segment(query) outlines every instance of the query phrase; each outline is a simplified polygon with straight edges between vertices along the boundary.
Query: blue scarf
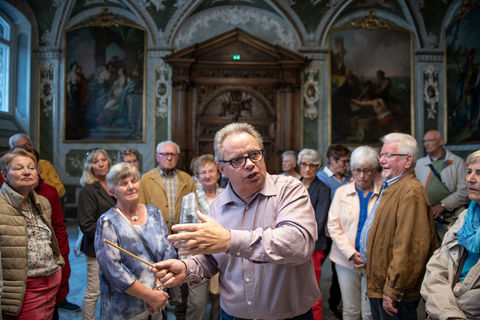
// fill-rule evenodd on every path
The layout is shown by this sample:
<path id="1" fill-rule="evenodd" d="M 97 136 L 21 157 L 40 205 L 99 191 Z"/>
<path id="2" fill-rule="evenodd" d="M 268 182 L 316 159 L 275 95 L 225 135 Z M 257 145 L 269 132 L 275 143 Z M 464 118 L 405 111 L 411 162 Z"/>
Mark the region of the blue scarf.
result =
<path id="1" fill-rule="evenodd" d="M 480 205 L 476 201 L 472 201 L 469 207 L 465 216 L 464 223 L 462 227 L 457 234 L 458 243 L 467 249 L 468 252 L 478 254 L 480 253 Z"/>

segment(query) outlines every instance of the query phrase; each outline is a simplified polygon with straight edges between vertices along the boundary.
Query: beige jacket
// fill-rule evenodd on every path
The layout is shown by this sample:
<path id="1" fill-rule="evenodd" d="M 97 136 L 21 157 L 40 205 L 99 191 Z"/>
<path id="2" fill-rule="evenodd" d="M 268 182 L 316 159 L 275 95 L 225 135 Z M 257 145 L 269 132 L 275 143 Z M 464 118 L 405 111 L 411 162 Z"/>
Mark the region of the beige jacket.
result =
<path id="1" fill-rule="evenodd" d="M 171 233 L 171 226 L 174 224 L 178 224 L 180 219 L 182 199 L 185 195 L 195 191 L 195 185 L 193 180 L 189 174 L 183 171 L 176 169 L 176 171 L 178 182 L 178 187 L 175 206 L 174 210 L 175 214 L 173 223 L 170 220 L 168 198 L 167 199 L 166 188 L 158 166 L 156 167 L 143 175 L 141 179 L 139 203 L 150 204 L 160 209 L 169 229 L 169 233 Z"/>
<path id="2" fill-rule="evenodd" d="M 462 283 L 457 283 L 452 290 L 453 279 L 457 270 L 459 261 L 465 249 L 458 244 L 456 235 L 463 225 L 466 209 L 459 217 L 456 222 L 445 235 L 442 247 L 435 251 L 428 263 L 421 289 L 421 294 L 426 302 L 426 310 L 432 319 L 445 320 L 449 318 L 476 319 L 480 319 L 480 262 L 473 266 Z"/>
<path id="3" fill-rule="evenodd" d="M 2 312 L 6 315 L 15 316 L 19 314 L 23 301 L 26 286 L 27 274 L 27 245 L 28 239 L 26 225 L 27 227 L 26 217 L 20 212 L 23 196 L 16 192 L 5 182 L 0 190 L 0 249 L 2 257 L 3 291 L 1 298 L 1 302 Z M 53 229 L 51 226 L 51 208 L 47 199 L 31 190 L 29 196 L 32 201 L 32 205 L 41 213 L 41 218 L 48 226 L 52 233 L 52 239 L 51 244 L 53 255 L 59 266 L 63 266 L 64 262 L 63 258 L 60 254 L 58 243 Z"/>
<path id="4" fill-rule="evenodd" d="M 355 186 L 354 182 L 339 187 L 336 191 L 331 205 L 329 210 L 327 227 L 330 235 L 333 241 L 329 258 L 333 262 L 342 266 L 353 269 L 354 267 L 353 261 L 348 259 L 356 252 L 355 243 L 360 213 L 360 201 Z M 378 197 L 381 187 L 381 183 L 376 183 L 371 197 L 368 204 L 368 212 L 369 214 Z"/>

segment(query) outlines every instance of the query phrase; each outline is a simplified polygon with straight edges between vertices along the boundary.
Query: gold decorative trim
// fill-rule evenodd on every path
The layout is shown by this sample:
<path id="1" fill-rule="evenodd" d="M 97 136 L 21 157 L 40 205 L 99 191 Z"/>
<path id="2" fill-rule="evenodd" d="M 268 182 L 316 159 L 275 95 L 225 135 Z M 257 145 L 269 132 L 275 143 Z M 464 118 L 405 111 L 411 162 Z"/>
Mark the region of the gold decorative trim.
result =
<path id="1" fill-rule="evenodd" d="M 133 27 L 144 30 L 141 26 L 135 23 L 130 20 L 120 16 L 111 12 L 107 9 L 103 9 L 98 15 L 90 17 L 77 24 L 68 31 L 79 28 L 95 26 L 98 27 L 108 27 L 121 25 Z"/>
<path id="2" fill-rule="evenodd" d="M 349 26 L 355 28 L 361 28 L 369 30 L 382 29 L 380 28 L 391 30 L 389 29 L 393 29 L 396 27 L 394 25 L 386 21 L 378 19 L 375 12 L 374 11 L 370 11 L 369 15 L 360 19 L 359 20 L 350 22 Z"/>
<path id="3" fill-rule="evenodd" d="M 480 8 L 480 2 L 477 2 L 473 3 L 469 0 L 463 0 L 463 5 L 459 8 L 457 13 L 449 25 L 449 26 L 455 22 L 464 18 L 471 12 L 476 9 Z"/>

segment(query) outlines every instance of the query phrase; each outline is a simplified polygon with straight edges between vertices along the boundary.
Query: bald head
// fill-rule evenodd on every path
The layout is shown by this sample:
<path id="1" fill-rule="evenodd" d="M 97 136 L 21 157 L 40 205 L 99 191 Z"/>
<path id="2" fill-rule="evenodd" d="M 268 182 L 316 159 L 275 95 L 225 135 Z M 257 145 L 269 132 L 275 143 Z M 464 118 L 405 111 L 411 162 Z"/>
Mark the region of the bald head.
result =
<path id="1" fill-rule="evenodd" d="M 440 132 L 436 130 L 430 130 L 425 133 L 424 137 L 423 142 L 425 149 L 425 150 L 433 159 L 437 159 L 441 157 L 442 156 L 444 152 L 443 147 L 444 142 L 442 136 Z"/>

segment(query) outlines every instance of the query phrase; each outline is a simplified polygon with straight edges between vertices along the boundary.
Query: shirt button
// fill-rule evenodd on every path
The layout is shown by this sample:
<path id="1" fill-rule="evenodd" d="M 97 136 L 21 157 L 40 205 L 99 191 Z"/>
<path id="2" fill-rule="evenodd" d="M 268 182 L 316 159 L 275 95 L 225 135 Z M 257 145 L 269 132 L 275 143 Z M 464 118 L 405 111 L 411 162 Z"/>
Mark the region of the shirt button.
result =
<path id="1" fill-rule="evenodd" d="M 250 305 L 253 303 L 250 301 L 248 301 L 247 304 Z"/>
<path id="2" fill-rule="evenodd" d="M 240 252 L 237 252 L 236 255 L 239 256 L 240 256 Z"/>
<path id="3" fill-rule="evenodd" d="M 251 281 L 249 280 L 251 279 L 247 277 L 245 280 L 247 282 Z"/>

